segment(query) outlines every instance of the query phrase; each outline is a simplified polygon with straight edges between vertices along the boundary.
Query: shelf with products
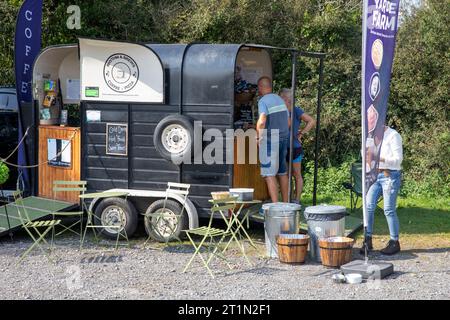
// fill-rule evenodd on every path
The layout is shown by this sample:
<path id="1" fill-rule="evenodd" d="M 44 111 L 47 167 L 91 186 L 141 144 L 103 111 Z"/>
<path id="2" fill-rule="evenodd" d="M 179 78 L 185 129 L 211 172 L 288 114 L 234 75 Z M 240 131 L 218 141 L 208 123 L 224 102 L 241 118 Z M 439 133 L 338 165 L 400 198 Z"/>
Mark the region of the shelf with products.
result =
<path id="1" fill-rule="evenodd" d="M 33 72 L 33 97 L 39 109 L 39 125 L 46 125 L 79 126 L 80 82 L 80 76 L 78 52 L 76 45 L 70 45 L 63 47 L 52 47 L 45 50 L 37 57 Z"/>

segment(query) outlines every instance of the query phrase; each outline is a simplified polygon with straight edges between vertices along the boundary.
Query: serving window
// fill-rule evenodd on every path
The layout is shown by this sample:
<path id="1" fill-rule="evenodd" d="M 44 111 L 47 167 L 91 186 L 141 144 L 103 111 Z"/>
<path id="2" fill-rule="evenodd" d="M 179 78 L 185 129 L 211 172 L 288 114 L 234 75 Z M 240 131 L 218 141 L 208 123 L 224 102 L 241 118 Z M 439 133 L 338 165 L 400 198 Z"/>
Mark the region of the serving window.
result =
<path id="1" fill-rule="evenodd" d="M 236 62 L 234 88 L 235 92 L 234 111 L 234 128 L 240 128 L 247 129 L 255 126 L 258 117 L 257 96 L 257 85 L 258 79 L 264 76 L 272 78 L 272 62 L 269 54 L 264 48 L 242 47 L 238 53 Z"/>
<path id="2" fill-rule="evenodd" d="M 236 64 L 235 71 L 234 128 L 237 129 L 241 128 L 245 130 L 251 128 L 255 128 L 258 117 L 258 111 L 257 82 L 262 76 L 266 76 L 272 79 L 272 62 L 269 54 L 265 49 L 250 47 L 242 47 L 238 54 Z M 233 188 L 254 188 L 254 198 L 264 200 L 268 198 L 268 194 L 266 184 L 260 174 L 260 169 L 258 164 L 250 161 L 255 155 L 250 153 L 256 150 L 250 147 L 250 143 L 255 143 L 255 141 L 251 142 L 250 139 L 245 139 L 245 148 L 238 148 L 238 140 L 235 139 L 234 151 L 233 184 Z M 244 151 L 245 163 L 240 163 L 237 161 L 240 156 L 238 153 Z"/>
<path id="3" fill-rule="evenodd" d="M 79 125 L 80 85 L 80 66 L 78 56 L 78 46 L 74 45 L 59 47 L 51 47 L 47 49 L 37 58 L 33 72 L 33 96 L 39 108 L 39 117 L 41 125 L 57 125 L 59 124 L 77 126 Z"/>

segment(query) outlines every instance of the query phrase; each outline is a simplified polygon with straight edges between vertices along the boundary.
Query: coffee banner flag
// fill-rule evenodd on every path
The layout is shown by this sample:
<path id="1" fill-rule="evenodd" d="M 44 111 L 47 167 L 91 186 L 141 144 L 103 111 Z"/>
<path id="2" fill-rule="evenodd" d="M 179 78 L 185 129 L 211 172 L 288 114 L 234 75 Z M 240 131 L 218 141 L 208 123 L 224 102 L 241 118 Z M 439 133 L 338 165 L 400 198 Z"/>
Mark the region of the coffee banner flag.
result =
<path id="1" fill-rule="evenodd" d="M 399 0 L 364 0 L 363 17 L 362 70 L 362 136 L 363 172 L 362 176 L 363 194 L 364 226 L 367 226 L 365 196 L 371 185 L 377 180 L 380 151 L 384 133 L 392 67 L 394 55 L 395 43 L 398 24 Z"/>
<path id="2" fill-rule="evenodd" d="M 18 117 L 19 121 L 18 132 L 18 141 L 22 139 L 24 132 L 23 124 L 24 104 L 32 102 L 32 71 L 34 60 L 39 53 L 41 48 L 41 34 L 42 10 L 43 0 L 25 0 L 20 9 L 17 17 L 15 35 L 15 54 L 14 58 L 15 64 L 15 75 L 18 106 Z M 26 190 L 30 190 L 30 182 L 28 170 L 23 168 L 19 168 L 19 176 L 22 182 L 22 186 L 18 186 Z M 23 166 L 27 165 L 26 148 L 23 142 L 18 149 L 18 165 Z"/>

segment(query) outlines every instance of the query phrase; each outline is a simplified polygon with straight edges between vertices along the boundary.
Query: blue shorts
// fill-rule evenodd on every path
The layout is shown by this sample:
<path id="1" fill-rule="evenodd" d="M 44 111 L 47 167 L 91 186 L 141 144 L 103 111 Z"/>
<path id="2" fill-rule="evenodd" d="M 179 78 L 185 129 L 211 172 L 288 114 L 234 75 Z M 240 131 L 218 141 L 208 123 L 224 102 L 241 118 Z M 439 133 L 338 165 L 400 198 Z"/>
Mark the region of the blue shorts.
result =
<path id="1" fill-rule="evenodd" d="M 293 159 L 292 163 L 301 163 L 303 156 L 303 154 L 300 154 L 297 158 Z"/>
<path id="2" fill-rule="evenodd" d="M 286 160 L 288 145 L 288 139 L 280 139 L 278 145 L 273 143 L 269 140 L 262 140 L 259 149 L 259 157 L 261 169 L 261 176 L 266 177 L 280 175 L 287 175 L 287 167 Z"/>
<path id="3" fill-rule="evenodd" d="M 301 163 L 302 160 L 304 155 L 302 147 L 294 147 L 293 155 L 293 159 L 292 163 Z M 286 160 L 288 162 L 290 161 L 290 157 L 289 150 L 288 148 Z"/>

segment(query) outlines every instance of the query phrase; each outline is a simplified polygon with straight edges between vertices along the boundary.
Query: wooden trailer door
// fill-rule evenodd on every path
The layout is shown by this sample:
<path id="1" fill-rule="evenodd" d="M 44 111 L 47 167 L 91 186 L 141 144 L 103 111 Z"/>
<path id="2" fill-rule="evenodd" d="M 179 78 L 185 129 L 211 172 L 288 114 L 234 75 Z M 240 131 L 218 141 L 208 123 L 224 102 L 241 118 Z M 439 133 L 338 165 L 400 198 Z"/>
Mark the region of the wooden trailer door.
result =
<path id="1" fill-rule="evenodd" d="M 79 181 L 81 169 L 81 135 L 80 128 L 76 127 L 44 126 L 39 126 L 39 144 L 38 157 L 40 165 L 38 172 L 38 195 L 41 197 L 60 200 L 75 203 L 79 203 L 79 192 L 58 192 L 55 197 L 53 190 L 53 181 L 59 180 L 68 181 Z"/>

